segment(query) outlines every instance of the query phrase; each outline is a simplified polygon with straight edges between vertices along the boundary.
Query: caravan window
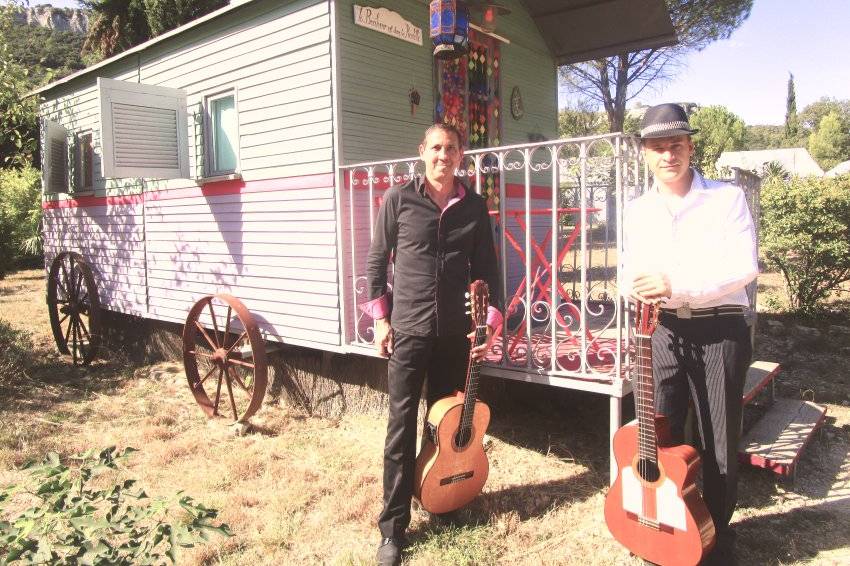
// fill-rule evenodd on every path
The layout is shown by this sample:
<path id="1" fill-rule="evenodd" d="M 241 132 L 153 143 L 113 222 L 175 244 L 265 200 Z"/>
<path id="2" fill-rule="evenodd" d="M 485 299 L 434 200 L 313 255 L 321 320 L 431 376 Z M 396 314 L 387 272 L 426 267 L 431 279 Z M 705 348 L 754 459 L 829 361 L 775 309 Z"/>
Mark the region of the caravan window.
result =
<path id="1" fill-rule="evenodd" d="M 91 190 L 93 187 L 93 156 L 92 131 L 77 134 L 76 138 L 74 162 L 76 175 L 75 184 L 77 190 Z"/>
<path id="2" fill-rule="evenodd" d="M 207 97 L 207 147 L 208 163 L 207 174 L 216 175 L 234 172 L 238 170 L 238 118 L 235 101 L 235 96 L 233 92 Z"/>

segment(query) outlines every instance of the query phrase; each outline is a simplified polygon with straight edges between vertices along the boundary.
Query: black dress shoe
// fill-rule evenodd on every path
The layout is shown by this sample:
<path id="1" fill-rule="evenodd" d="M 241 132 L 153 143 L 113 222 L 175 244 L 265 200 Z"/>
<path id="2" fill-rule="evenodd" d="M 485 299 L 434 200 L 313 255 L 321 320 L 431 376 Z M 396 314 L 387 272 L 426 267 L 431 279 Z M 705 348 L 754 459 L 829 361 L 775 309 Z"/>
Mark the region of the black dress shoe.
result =
<path id="1" fill-rule="evenodd" d="M 377 552 L 377 564 L 380 566 L 398 566 L 401 562 L 401 557 L 403 545 L 401 540 L 396 538 L 388 537 L 387 538 L 383 538 Z"/>

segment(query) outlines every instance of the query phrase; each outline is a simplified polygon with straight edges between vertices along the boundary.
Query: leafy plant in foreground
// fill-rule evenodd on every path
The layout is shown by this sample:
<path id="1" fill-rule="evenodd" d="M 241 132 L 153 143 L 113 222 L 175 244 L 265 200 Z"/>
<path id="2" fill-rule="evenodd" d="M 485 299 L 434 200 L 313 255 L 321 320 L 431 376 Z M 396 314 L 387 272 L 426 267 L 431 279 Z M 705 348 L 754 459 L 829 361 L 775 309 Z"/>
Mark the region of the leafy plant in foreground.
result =
<path id="1" fill-rule="evenodd" d="M 206 507 L 180 492 L 171 498 L 149 498 L 141 489 L 133 489 L 136 480 L 129 479 L 117 482 L 104 482 L 97 479 L 105 472 L 118 469 L 118 463 L 136 450 L 129 447 L 123 450 L 110 447 L 97 452 L 91 450 L 71 458 L 78 464 L 73 468 L 62 463 L 58 454 L 49 453 L 40 465 L 29 464 L 23 468 L 29 473 L 24 482 L 0 490 L 0 564 L 126 565 L 175 563 L 177 547 L 190 547 L 209 538 L 212 532 L 231 537 L 227 524 L 213 524 L 218 512 Z M 175 520 L 173 513 L 178 506 L 185 512 L 184 517 Z M 21 501 L 35 500 L 35 504 L 21 511 Z"/>

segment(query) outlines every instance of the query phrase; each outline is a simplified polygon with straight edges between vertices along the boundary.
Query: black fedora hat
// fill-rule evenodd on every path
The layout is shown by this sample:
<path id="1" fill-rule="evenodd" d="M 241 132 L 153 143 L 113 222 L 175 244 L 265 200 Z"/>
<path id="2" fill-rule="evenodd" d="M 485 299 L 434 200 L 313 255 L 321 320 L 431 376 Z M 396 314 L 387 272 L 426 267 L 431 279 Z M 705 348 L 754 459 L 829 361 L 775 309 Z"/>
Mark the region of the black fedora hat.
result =
<path id="1" fill-rule="evenodd" d="M 651 107 L 647 110 L 642 119 L 638 136 L 642 139 L 667 137 L 696 134 L 698 130 L 690 127 L 687 114 L 680 105 L 672 103 L 666 103 Z"/>

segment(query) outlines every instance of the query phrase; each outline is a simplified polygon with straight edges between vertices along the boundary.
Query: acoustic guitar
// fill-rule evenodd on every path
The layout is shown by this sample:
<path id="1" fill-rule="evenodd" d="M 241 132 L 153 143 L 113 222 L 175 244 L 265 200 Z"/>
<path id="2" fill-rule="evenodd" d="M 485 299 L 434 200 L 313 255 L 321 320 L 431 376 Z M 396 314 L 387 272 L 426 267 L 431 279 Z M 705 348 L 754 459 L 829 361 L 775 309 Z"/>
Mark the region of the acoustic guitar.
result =
<path id="1" fill-rule="evenodd" d="M 715 528 L 709 512 L 696 487 L 695 480 L 701 464 L 697 451 L 689 445 L 670 446 L 669 426 L 664 417 L 656 414 L 653 382 L 651 336 L 657 326 L 659 310 L 657 306 L 639 303 L 635 315 L 636 350 L 634 392 L 637 421 L 623 426 L 614 434 L 613 447 L 617 468 L 617 478 L 607 494 L 605 504 L 605 521 L 614 538 L 639 557 L 662 566 L 696 565 L 713 548 L 715 541 Z"/>
<path id="2" fill-rule="evenodd" d="M 475 361 L 470 353 L 465 390 L 439 400 L 432 405 L 426 418 L 425 431 L 421 449 L 416 461 L 414 493 L 425 510 L 438 514 L 453 511 L 467 504 L 481 492 L 489 473 L 489 464 L 483 448 L 483 438 L 490 420 L 490 411 L 487 405 L 476 398 L 479 379 L 480 363 Z M 482 345 L 487 339 L 486 315 L 489 302 L 488 286 L 484 281 L 478 280 L 471 284 L 468 295 L 475 335 L 474 346 Z"/>

